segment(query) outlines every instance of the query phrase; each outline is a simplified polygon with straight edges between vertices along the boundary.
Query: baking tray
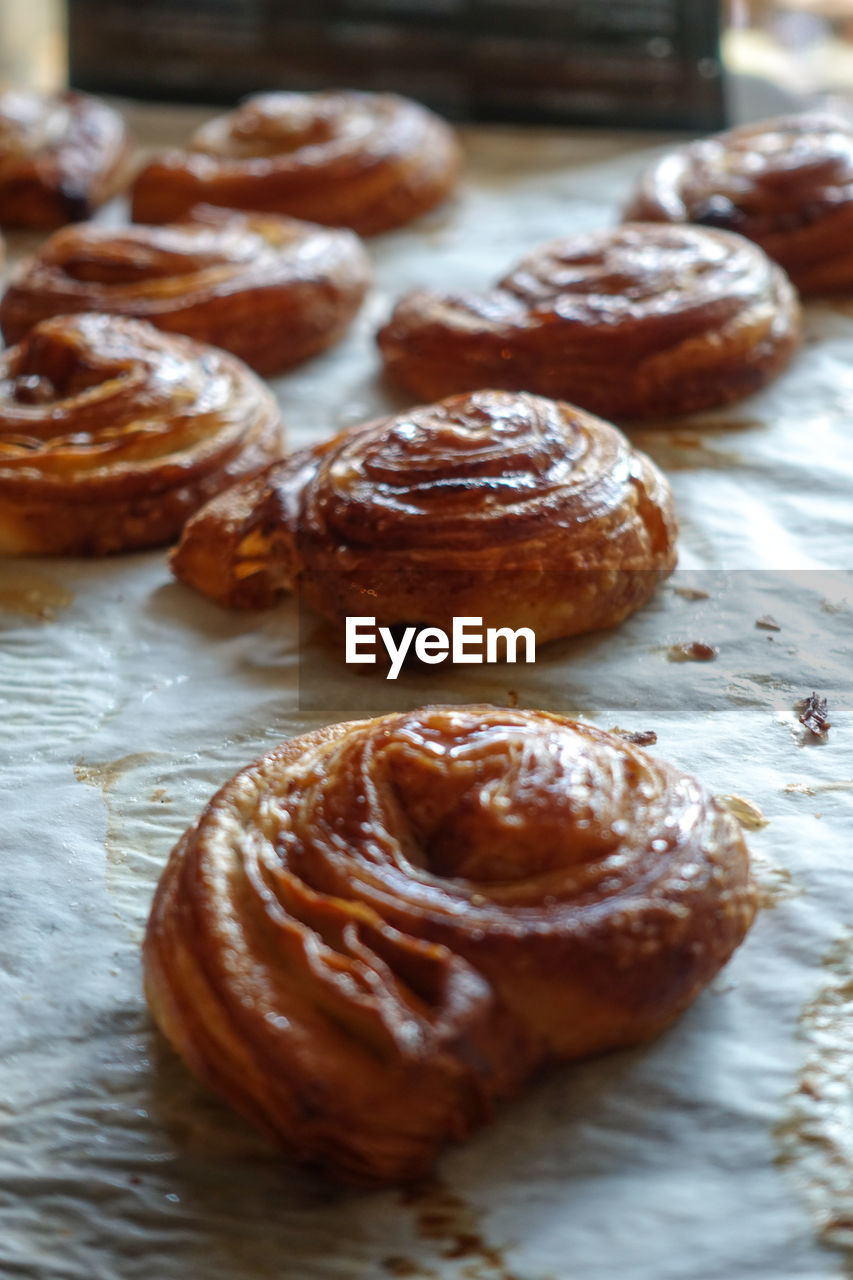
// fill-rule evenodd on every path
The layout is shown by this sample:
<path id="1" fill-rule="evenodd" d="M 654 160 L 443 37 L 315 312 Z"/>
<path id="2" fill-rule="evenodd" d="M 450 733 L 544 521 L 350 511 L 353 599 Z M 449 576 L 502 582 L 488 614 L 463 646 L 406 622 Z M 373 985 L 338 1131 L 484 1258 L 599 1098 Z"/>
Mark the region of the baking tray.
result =
<path id="1" fill-rule="evenodd" d="M 535 666 L 356 678 L 333 661 L 294 601 L 264 615 L 230 615 L 173 582 L 160 551 L 92 562 L 9 560 L 0 565 L 0 729 L 4 742 L 2 846 L 5 890 L 0 901 L 0 1275 L 75 1280 L 332 1280 L 412 1277 L 469 1280 L 828 1278 L 851 1273 L 853 1233 L 853 914 L 849 869 L 853 787 L 853 578 L 849 572 L 853 505 L 853 304 L 807 306 L 805 346 L 787 373 L 765 392 L 728 410 L 631 432 L 669 474 L 682 521 L 681 568 L 650 605 L 615 631 L 542 647 Z M 331 720 L 429 702 L 485 699 L 576 714 L 604 727 L 656 731 L 658 754 L 699 775 L 715 793 L 741 795 L 760 811 L 749 832 L 764 908 L 743 948 L 680 1022 L 651 1045 L 549 1072 L 470 1141 L 448 1150 L 433 1179 L 412 1189 L 347 1193 L 293 1169 L 191 1078 L 154 1029 L 142 998 L 139 947 L 153 888 L 171 846 L 219 783 L 274 742 Z M 413 227 L 370 242 L 377 282 L 356 325 L 340 347 L 274 384 L 295 447 L 399 405 L 380 382 L 373 335 L 401 290 L 422 284 L 476 287 L 492 280 L 537 241 L 613 221 L 655 137 L 480 128 L 465 131 L 469 170 L 458 197 Z M 131 122 L 142 142 L 185 137 L 199 113 L 134 107 Z M 828 697 L 832 728 L 822 744 L 804 734 L 794 703 L 814 689 Z M 719 649 L 709 664 L 669 662 L 668 646 L 700 638 Z M 33 242 L 13 237 L 13 258 Z M 770 614 L 779 630 L 755 625 Z"/>

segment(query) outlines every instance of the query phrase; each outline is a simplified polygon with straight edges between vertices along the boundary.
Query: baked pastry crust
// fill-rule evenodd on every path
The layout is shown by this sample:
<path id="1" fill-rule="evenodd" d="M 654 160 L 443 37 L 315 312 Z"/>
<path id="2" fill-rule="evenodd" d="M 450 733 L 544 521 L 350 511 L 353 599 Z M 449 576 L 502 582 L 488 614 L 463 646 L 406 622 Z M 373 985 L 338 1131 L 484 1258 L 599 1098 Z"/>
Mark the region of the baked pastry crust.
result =
<path id="1" fill-rule="evenodd" d="M 93 223 L 58 230 L 17 274 L 0 303 L 0 324 L 7 342 L 16 342 L 36 323 L 51 316 L 86 311 L 99 311 L 145 319 L 163 330 L 181 333 L 233 352 L 262 374 L 273 374 L 311 357 L 340 339 L 361 305 L 371 273 L 366 253 L 355 234 L 345 229 L 328 229 L 275 215 L 241 214 L 204 206 L 193 211 L 193 221 L 175 225 L 111 227 Z"/>
<path id="2" fill-rule="evenodd" d="M 465 706 L 438 707 L 331 726 L 281 745 L 228 781 L 175 847 L 156 892 L 145 941 L 146 994 L 155 1019 L 196 1076 L 296 1158 L 350 1181 L 391 1182 L 423 1176 L 446 1141 L 466 1137 L 542 1063 L 575 1058 L 647 1040 L 682 1013 L 740 944 L 756 912 L 747 853 L 738 825 L 695 780 L 610 733 L 544 712 Z"/>
<path id="3" fill-rule="evenodd" d="M 114 109 L 94 97 L 71 91 L 50 96 L 33 90 L 9 90 L 0 95 L 0 224 L 41 229 L 48 229 L 87 218 L 105 201 L 118 193 L 128 177 L 130 147 L 123 119 Z"/>
<path id="4" fill-rule="evenodd" d="M 626 210 L 626 218 L 681 223 L 697 223 L 732 230 L 756 242 L 783 267 L 801 293 L 814 294 L 853 291 L 853 128 L 849 121 L 823 113 L 802 113 L 738 127 L 707 139 L 696 141 L 662 157 L 648 168 Z"/>
<path id="5" fill-rule="evenodd" d="M 445 122 L 417 103 L 395 95 L 337 91 L 311 94 L 280 92 L 252 96 L 234 111 L 209 121 L 194 134 L 187 152 L 172 151 L 155 158 L 138 174 L 133 191 L 133 218 L 140 222 L 172 221 L 200 202 L 236 208 L 282 213 L 320 224 L 347 227 L 367 236 L 405 224 L 445 199 L 456 183 L 462 158 L 453 131 Z"/>
<path id="6" fill-rule="evenodd" d="M 0 552 L 96 555 L 163 544 L 174 540 L 187 517 L 220 489 L 259 470 L 283 452 L 282 429 L 276 402 L 260 381 L 237 358 L 186 338 L 162 334 L 144 322 L 99 314 L 83 314 L 41 322 L 20 344 L 0 354 Z"/>
<path id="7" fill-rule="evenodd" d="M 404 296 L 377 337 L 388 375 L 419 398 L 436 398 L 484 385 L 520 389 L 567 400 L 617 421 L 683 414 L 728 403 L 757 390 L 782 371 L 800 339 L 800 308 L 788 279 L 755 245 L 731 233 L 703 228 L 634 223 L 622 227 L 577 234 L 539 247 L 488 293 L 439 293 L 423 289 Z"/>
<path id="8" fill-rule="evenodd" d="M 484 391 L 355 427 L 316 447 L 299 452 L 207 505 L 188 524 L 170 562 L 177 577 L 228 607 L 269 607 L 282 591 L 300 590 L 302 599 L 334 622 L 368 613 L 379 625 L 426 624 L 449 629 L 455 616 L 481 616 L 486 627 L 533 627 L 538 643 L 616 624 L 647 601 L 675 564 L 677 527 L 668 482 L 647 457 L 636 451 L 616 428 L 571 406 L 523 394 Z"/>

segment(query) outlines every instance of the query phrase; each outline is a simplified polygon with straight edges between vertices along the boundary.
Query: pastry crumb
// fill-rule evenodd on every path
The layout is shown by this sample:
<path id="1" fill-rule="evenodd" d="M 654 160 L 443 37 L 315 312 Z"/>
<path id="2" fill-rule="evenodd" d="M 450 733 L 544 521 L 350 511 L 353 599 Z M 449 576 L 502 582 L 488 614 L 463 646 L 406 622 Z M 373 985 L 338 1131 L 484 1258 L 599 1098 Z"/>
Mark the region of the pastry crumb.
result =
<path id="1" fill-rule="evenodd" d="M 758 830 L 768 825 L 769 821 L 758 806 L 753 802 L 744 797 L 737 794 L 723 794 L 716 796 L 717 801 L 733 815 L 743 828 L 750 830 Z"/>
<path id="2" fill-rule="evenodd" d="M 652 745 L 657 742 L 657 735 L 655 731 L 651 730 L 632 731 L 622 729 L 615 725 L 610 731 L 631 744 L 642 746 Z"/>
<path id="3" fill-rule="evenodd" d="M 764 615 L 755 621 L 756 628 L 777 632 L 782 630 L 781 625 L 770 615 Z"/>
<path id="4" fill-rule="evenodd" d="M 689 661 L 706 662 L 712 661 L 717 657 L 718 651 L 714 646 L 701 641 L 690 641 L 670 645 L 667 651 L 668 661 L 677 662 L 685 662 Z"/>
<path id="5" fill-rule="evenodd" d="M 827 698 L 814 692 L 795 703 L 793 709 L 799 713 L 799 721 L 811 736 L 820 739 L 825 739 L 831 724 L 827 714 Z"/>

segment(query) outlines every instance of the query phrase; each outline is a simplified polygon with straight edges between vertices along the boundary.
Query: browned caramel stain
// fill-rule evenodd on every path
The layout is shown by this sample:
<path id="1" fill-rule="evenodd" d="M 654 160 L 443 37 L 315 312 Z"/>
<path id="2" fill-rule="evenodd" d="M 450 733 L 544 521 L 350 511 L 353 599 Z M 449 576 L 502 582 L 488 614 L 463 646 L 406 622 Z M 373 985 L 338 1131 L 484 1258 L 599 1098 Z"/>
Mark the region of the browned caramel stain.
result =
<path id="1" fill-rule="evenodd" d="M 757 891 L 758 906 L 764 909 L 772 909 L 799 892 L 789 870 L 772 859 L 762 851 L 754 848 L 750 852 L 751 875 Z M 744 829 L 754 831 L 769 825 L 769 821 L 755 803 L 738 794 L 720 794 L 715 797 L 718 803 L 728 810 Z"/>
<path id="2" fill-rule="evenodd" d="M 805 1005 L 800 1016 L 800 1031 L 807 1047 L 797 1083 L 788 1096 L 784 1116 L 774 1130 L 779 1165 L 790 1170 L 815 1219 L 816 1231 L 823 1242 L 845 1250 L 846 1274 L 853 1276 L 853 932 L 849 931 L 831 947 L 822 962 L 829 975 L 818 995 Z"/>
<path id="3" fill-rule="evenodd" d="M 466 1280 L 521 1280 L 516 1274 L 508 1269 L 502 1249 L 488 1242 L 483 1235 L 481 1213 L 437 1179 L 431 1179 L 405 1189 L 402 1194 L 402 1203 L 414 1209 L 416 1230 L 421 1239 L 432 1243 L 443 1260 L 466 1260 L 465 1272 Z M 417 1275 L 429 1275 L 420 1270 Z"/>
<path id="4" fill-rule="evenodd" d="M 0 610 L 40 621 L 54 621 L 59 610 L 66 608 L 72 603 L 74 597 L 68 590 L 48 577 L 28 571 L 22 576 L 19 572 L 12 577 L 5 567 L 0 570 Z"/>
<path id="5" fill-rule="evenodd" d="M 671 429 L 655 430 L 631 430 L 631 442 L 638 448 L 650 455 L 657 464 L 666 470 L 691 470 L 703 468 L 726 469 L 742 465 L 742 457 L 734 451 L 710 447 L 706 439 L 696 431 L 675 431 Z M 726 431 L 739 427 L 745 428 L 757 425 L 753 420 L 740 423 L 728 422 L 723 425 Z M 719 430 L 721 424 L 716 424 L 714 429 Z"/>
<path id="6" fill-rule="evenodd" d="M 105 838 L 105 851 L 106 855 L 105 880 L 108 889 L 114 896 L 119 877 L 126 873 L 126 865 L 128 861 L 128 850 L 122 832 L 120 815 L 115 809 L 111 796 L 112 790 L 123 777 L 148 762 L 156 754 L 151 752 L 130 753 L 111 762 L 91 762 L 80 760 L 74 766 L 74 773 L 77 780 L 101 791 L 107 812 L 107 828 Z"/>
<path id="7" fill-rule="evenodd" d="M 776 908 L 781 903 L 796 896 L 801 890 L 797 887 L 789 870 L 770 858 L 762 852 L 750 849 L 750 863 L 753 881 L 757 891 L 757 899 L 759 907 L 765 910 Z"/>

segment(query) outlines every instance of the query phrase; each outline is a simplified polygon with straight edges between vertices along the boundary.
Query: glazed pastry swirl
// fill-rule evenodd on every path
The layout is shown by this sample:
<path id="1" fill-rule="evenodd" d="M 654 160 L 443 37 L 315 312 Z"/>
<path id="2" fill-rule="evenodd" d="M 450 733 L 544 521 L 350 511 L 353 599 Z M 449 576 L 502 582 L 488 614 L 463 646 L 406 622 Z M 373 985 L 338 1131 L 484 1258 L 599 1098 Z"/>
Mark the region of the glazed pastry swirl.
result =
<path id="1" fill-rule="evenodd" d="M 799 341 L 799 308 L 789 282 L 761 251 L 737 235 L 700 228 L 633 224 L 612 230 L 583 233 L 542 246 L 507 275 L 494 290 L 483 294 L 416 292 L 403 297 L 377 338 L 389 375 L 417 396 L 431 398 L 482 386 L 523 389 L 567 400 L 617 420 L 685 413 L 734 400 L 761 387 L 785 366 Z"/>
<path id="2" fill-rule="evenodd" d="M 346 1179 L 385 1182 L 421 1176 L 447 1140 L 465 1137 L 537 1067 L 643 1041 L 679 1015 L 727 960 L 752 922 L 756 904 L 740 829 L 695 780 L 608 733 L 551 714 L 474 706 L 430 708 L 322 729 L 277 748 L 226 784 L 175 848 L 155 896 L 145 944 L 147 996 L 160 1027 L 200 1078 L 295 1157 Z"/>
<path id="3" fill-rule="evenodd" d="M 181 337 L 163 335 L 143 322 L 95 314 L 55 318 L 38 325 L 23 342 L 0 356 L 0 551 L 99 554 L 172 541 L 191 512 L 223 487 L 260 469 L 282 453 L 282 431 L 275 399 L 243 364 L 231 356 Z"/>
<path id="4" fill-rule="evenodd" d="M 349 227 L 362 234 L 371 235 L 407 223 L 445 198 L 455 184 L 462 158 L 450 126 L 418 104 L 397 96 L 340 91 L 311 94 L 277 92 L 250 97 L 235 111 L 208 122 L 192 137 L 189 152 L 169 152 L 153 160 L 138 174 L 133 193 L 134 220 L 158 223 L 178 218 L 199 202 L 285 214 L 322 224 Z"/>
<path id="5" fill-rule="evenodd" d="M 319 352 L 340 338 L 362 302 L 370 274 L 368 259 L 356 236 L 347 230 L 331 230 L 272 215 L 242 215 L 209 208 L 195 209 L 192 222 L 164 227 L 84 225 L 56 232 L 16 277 L 0 303 L 0 325 L 8 342 L 18 341 L 36 322 L 54 315 L 86 311 L 102 311 L 145 319 L 166 331 L 179 332 L 233 352 L 262 374 L 276 373 Z"/>
<path id="6" fill-rule="evenodd" d="M 847 121 L 820 113 L 804 113 L 743 126 L 681 148 L 651 165 L 626 211 L 626 218 L 683 223 L 702 223 L 735 231 L 756 242 L 783 267 L 802 293 L 853 291 L 853 128 Z"/>
<path id="7" fill-rule="evenodd" d="M 478 392 L 354 428 L 317 447 L 299 453 L 206 506 L 187 527 L 171 563 L 178 577 L 229 606 L 265 607 L 282 591 L 300 587 L 304 599 L 333 620 L 364 613 L 366 599 L 380 624 L 423 622 L 447 628 L 454 616 L 481 615 L 489 626 L 533 626 L 540 641 L 616 623 L 646 600 L 675 563 L 676 524 L 668 484 L 647 457 L 635 451 L 615 428 L 567 405 L 507 392 Z"/>
<path id="8" fill-rule="evenodd" d="M 130 148 L 124 124 L 119 114 L 96 98 L 74 92 L 50 96 L 33 91 L 10 90 L 0 95 L 0 223 L 46 229 L 89 217 L 97 207 L 119 191 L 125 177 Z"/>

